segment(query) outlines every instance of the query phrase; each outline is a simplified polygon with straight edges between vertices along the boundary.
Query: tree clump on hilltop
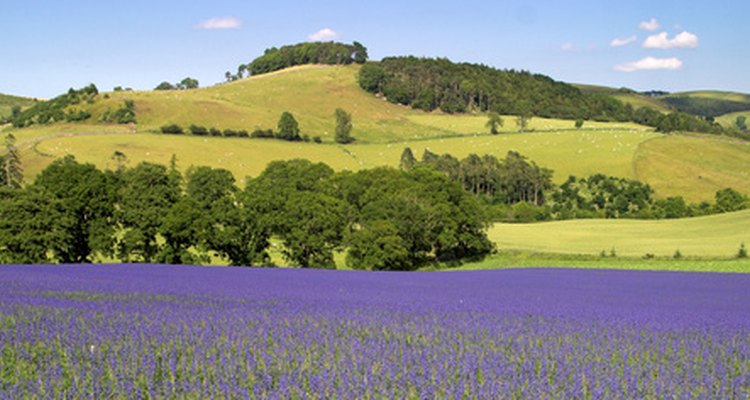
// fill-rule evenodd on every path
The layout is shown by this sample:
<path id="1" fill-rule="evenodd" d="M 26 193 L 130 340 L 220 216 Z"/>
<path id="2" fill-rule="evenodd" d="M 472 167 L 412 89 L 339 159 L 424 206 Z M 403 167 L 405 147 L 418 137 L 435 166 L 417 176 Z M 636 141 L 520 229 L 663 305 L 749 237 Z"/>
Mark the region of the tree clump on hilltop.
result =
<path id="1" fill-rule="evenodd" d="M 367 48 L 357 41 L 350 45 L 337 42 L 319 42 L 303 43 L 275 48 L 266 49 L 263 55 L 257 58 L 248 64 L 239 66 L 237 76 L 227 72 L 224 77 L 229 81 L 243 78 L 244 73 L 249 72 L 252 76 L 271 72 L 294 66 L 310 64 L 345 65 L 354 63 L 361 64 L 365 63 L 368 58 Z"/>

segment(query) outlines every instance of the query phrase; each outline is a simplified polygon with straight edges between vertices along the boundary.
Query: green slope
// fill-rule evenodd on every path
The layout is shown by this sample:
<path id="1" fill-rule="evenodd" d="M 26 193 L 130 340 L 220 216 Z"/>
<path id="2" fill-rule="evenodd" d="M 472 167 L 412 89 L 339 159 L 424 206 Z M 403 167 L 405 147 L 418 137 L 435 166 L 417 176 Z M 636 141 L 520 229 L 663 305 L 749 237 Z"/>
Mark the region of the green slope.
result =
<path id="1" fill-rule="evenodd" d="M 288 110 L 298 119 L 303 134 L 322 137 L 326 141 L 332 141 L 335 127 L 334 110 L 340 107 L 351 113 L 354 125 L 353 135 L 361 142 L 389 142 L 485 132 L 486 115 L 448 116 L 436 113 L 428 113 L 393 104 L 373 96 L 359 88 L 357 81 L 359 66 L 315 66 L 296 67 L 207 88 L 185 91 L 118 92 L 108 93 L 109 99 L 100 98 L 92 108 L 94 120 L 107 109 L 114 110 L 126 99 L 134 100 L 140 131 L 156 131 L 165 124 L 175 123 L 186 127 L 193 124 L 209 127 L 253 130 L 257 128 L 266 129 L 276 128 L 281 113 Z M 531 129 L 549 129 L 572 128 L 573 121 L 541 120 L 532 123 Z M 590 123 L 587 128 L 613 128 L 618 127 L 641 128 L 634 124 L 611 125 Z M 511 119 L 507 117 L 506 132 L 516 129 Z"/>
<path id="2" fill-rule="evenodd" d="M 576 87 L 586 92 L 610 96 L 627 104 L 629 104 L 635 109 L 643 107 L 649 107 L 663 113 L 667 113 L 673 110 L 671 107 L 657 98 L 640 94 L 640 93 L 625 89 L 618 89 L 601 86 L 577 84 Z"/>
<path id="3" fill-rule="evenodd" d="M 502 158 L 510 150 L 518 151 L 538 163 L 555 171 L 555 180 L 561 182 L 570 175 L 585 176 L 598 172 L 633 178 L 632 157 L 641 142 L 661 135 L 649 131 L 625 130 L 597 131 L 593 130 L 540 132 L 441 138 L 426 140 L 408 140 L 397 143 L 374 143 L 343 146 L 332 144 L 294 143 L 272 140 L 162 135 L 146 133 L 133 133 L 81 134 L 64 133 L 59 137 L 50 137 L 35 144 L 33 135 L 28 135 L 29 130 L 20 130 L 19 142 L 26 143 L 22 146 L 25 172 L 29 180 L 56 158 L 73 153 L 80 161 L 91 162 L 102 168 L 112 167 L 110 158 L 115 151 L 125 153 L 133 165 L 143 160 L 167 164 L 173 153 L 178 157 L 179 167 L 184 169 L 192 165 L 208 165 L 230 169 L 237 179 L 258 175 L 271 160 L 301 158 L 324 162 L 339 170 L 354 170 L 384 165 L 397 166 L 404 147 L 410 147 L 419 158 L 426 148 L 435 153 L 449 153 L 463 158 L 470 153 L 493 154 Z M 49 136 L 49 130 L 43 132 Z"/>
<path id="4" fill-rule="evenodd" d="M 659 100 L 680 111 L 696 115 L 715 117 L 734 112 L 750 110 L 750 95 L 733 92 L 711 91 L 694 91 L 688 92 L 675 93 L 668 95 L 659 97 Z"/>
<path id="5" fill-rule="evenodd" d="M 580 220 L 530 224 L 496 224 L 490 229 L 489 236 L 501 250 L 514 249 L 548 253 L 597 255 L 603 250 L 608 253 L 614 248 L 618 256 L 638 257 L 650 254 L 657 256 L 671 256 L 679 249 L 684 256 L 713 257 L 731 257 L 736 254 L 741 243 L 750 244 L 750 209 L 742 212 L 687 219 L 650 221 L 626 220 Z"/>
<path id="6" fill-rule="evenodd" d="M 750 194 L 750 143 L 727 138 L 707 135 L 684 136 L 670 135 L 650 140 L 640 145 L 634 159 L 635 174 L 638 179 L 648 182 L 662 196 L 675 196 L 680 195 L 691 201 L 713 200 L 716 191 L 727 187 L 731 187 L 744 193 Z"/>
<path id="7" fill-rule="evenodd" d="M 11 111 L 14 106 L 18 106 L 24 108 L 34 104 L 34 99 L 22 97 L 0 94 L 0 119 L 7 117 L 11 115 Z"/>

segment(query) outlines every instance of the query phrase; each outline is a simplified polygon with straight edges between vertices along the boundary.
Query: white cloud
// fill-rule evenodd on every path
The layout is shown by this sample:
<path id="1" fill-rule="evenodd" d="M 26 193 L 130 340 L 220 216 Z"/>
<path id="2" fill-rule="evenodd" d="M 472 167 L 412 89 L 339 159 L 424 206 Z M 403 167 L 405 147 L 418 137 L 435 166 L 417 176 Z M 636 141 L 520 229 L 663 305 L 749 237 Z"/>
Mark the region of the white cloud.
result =
<path id="1" fill-rule="evenodd" d="M 662 32 L 656 35 L 649 36 L 643 44 L 643 48 L 658 49 L 687 48 L 694 48 L 698 47 L 699 40 L 698 36 L 687 31 L 683 31 L 677 35 L 672 39 L 669 39 L 667 32 Z"/>
<path id="2" fill-rule="evenodd" d="M 339 37 L 338 33 L 329 28 L 325 28 L 309 35 L 308 34 L 308 39 L 315 41 L 327 41 L 335 39 Z"/>
<path id="3" fill-rule="evenodd" d="M 613 39 L 610 43 L 610 46 L 615 47 L 619 47 L 628 45 L 637 41 L 637 37 L 635 35 L 625 38 L 617 38 Z"/>
<path id="4" fill-rule="evenodd" d="M 622 64 L 615 67 L 615 70 L 623 72 L 632 72 L 644 70 L 677 70 L 682 68 L 684 64 L 679 58 L 660 58 L 648 57 L 638 61 Z"/>
<path id="5" fill-rule="evenodd" d="M 241 20 L 235 17 L 216 17 L 218 18 L 213 18 L 203 21 L 196 25 L 196 29 L 211 30 L 216 30 L 237 29 L 241 28 L 242 24 Z"/>
<path id="6" fill-rule="evenodd" d="M 639 26 L 639 27 L 644 30 L 651 31 L 655 31 L 661 28 L 661 24 L 654 18 L 650 19 L 652 20 L 641 22 Z"/>
<path id="7" fill-rule="evenodd" d="M 570 42 L 566 42 L 561 46 L 561 50 L 564 51 L 569 52 L 577 50 L 574 44 Z"/>

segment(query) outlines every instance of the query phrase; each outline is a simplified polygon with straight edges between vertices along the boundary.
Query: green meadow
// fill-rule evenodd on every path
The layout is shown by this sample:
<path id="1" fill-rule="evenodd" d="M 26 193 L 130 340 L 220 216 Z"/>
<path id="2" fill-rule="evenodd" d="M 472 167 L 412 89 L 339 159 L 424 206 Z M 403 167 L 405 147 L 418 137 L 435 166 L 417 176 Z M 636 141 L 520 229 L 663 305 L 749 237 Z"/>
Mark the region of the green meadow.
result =
<path id="1" fill-rule="evenodd" d="M 651 254 L 657 257 L 671 257 L 678 251 L 685 257 L 730 258 L 737 254 L 739 248 L 742 243 L 750 245 L 750 210 L 704 217 L 673 220 L 582 220 L 560 221 L 531 224 L 495 224 L 489 231 L 489 236 L 497 245 L 499 249 L 508 249 L 544 253 L 599 255 L 603 251 L 610 256 L 613 248 L 616 256 L 629 257 L 641 257 Z"/>
<path id="2" fill-rule="evenodd" d="M 690 201 L 709 201 L 713 199 L 716 191 L 727 187 L 731 187 L 743 193 L 750 193 L 750 142 L 723 137 L 703 135 L 669 135 L 648 140 L 640 145 L 634 158 L 635 177 L 649 183 L 660 196 L 681 196 Z"/>
<path id="3" fill-rule="evenodd" d="M 269 139 L 227 138 L 201 137 L 187 135 L 135 134 L 114 133 L 97 135 L 89 134 L 48 138 L 22 150 L 26 175 L 29 180 L 56 158 L 72 153 L 80 161 L 93 163 L 101 168 L 112 167 L 111 157 L 116 150 L 124 153 L 132 165 L 145 161 L 167 164 L 173 154 L 177 157 L 179 167 L 183 169 L 193 165 L 207 165 L 229 169 L 238 180 L 248 176 L 257 176 L 270 161 L 303 158 L 328 164 L 336 170 L 354 170 L 379 166 L 398 166 L 400 156 L 405 147 L 410 147 L 419 158 L 426 148 L 435 153 L 449 153 L 458 157 L 464 157 L 471 153 L 490 154 L 502 157 L 510 150 L 517 151 L 543 166 L 555 170 L 555 181 L 564 181 L 569 175 L 586 176 L 599 172 L 617 176 L 634 177 L 631 158 L 641 142 L 660 135 L 646 131 L 604 130 L 561 131 L 503 134 L 495 136 L 487 134 L 424 140 L 409 140 L 397 143 L 359 144 L 344 146 L 331 144 L 293 143 Z M 22 136 L 19 141 L 31 139 Z"/>

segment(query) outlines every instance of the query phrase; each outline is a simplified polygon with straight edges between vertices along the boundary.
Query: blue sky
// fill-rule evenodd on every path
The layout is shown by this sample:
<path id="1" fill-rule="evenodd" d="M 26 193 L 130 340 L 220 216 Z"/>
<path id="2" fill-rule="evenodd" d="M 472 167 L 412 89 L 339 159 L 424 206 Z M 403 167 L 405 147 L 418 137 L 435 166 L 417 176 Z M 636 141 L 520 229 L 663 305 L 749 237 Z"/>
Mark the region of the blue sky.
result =
<path id="1" fill-rule="evenodd" d="M 750 81 L 746 72 L 750 54 L 750 3 L 746 0 L 713 2 L 693 0 L 639 1 L 514 0 L 500 1 L 360 1 L 320 0 L 307 2 L 218 0 L 208 1 L 79 0 L 63 1 L 39 0 L 3 2 L 0 14 L 0 93 L 50 98 L 71 88 L 94 83 L 103 91 L 118 85 L 147 90 L 164 81 L 176 82 L 188 76 L 198 79 L 203 87 L 221 81 L 225 72 L 260 55 L 265 48 L 322 38 L 350 42 L 356 39 L 367 46 L 373 59 L 394 55 L 436 56 L 546 74 L 558 80 L 646 90 L 655 89 L 674 91 L 713 89 L 750 92 Z"/>

